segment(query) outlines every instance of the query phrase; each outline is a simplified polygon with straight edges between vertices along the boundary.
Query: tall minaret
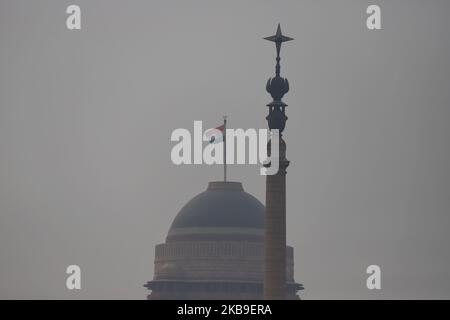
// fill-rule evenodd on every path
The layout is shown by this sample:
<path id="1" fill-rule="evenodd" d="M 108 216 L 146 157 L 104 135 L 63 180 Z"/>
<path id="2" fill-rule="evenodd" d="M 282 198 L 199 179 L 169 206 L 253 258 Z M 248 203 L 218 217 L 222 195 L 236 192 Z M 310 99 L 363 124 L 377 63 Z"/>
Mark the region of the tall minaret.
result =
<path id="1" fill-rule="evenodd" d="M 264 39 L 275 42 L 277 55 L 276 58 L 276 68 L 275 77 L 268 80 L 266 87 L 267 92 L 271 94 L 273 101 L 267 105 L 269 108 L 269 114 L 266 118 L 270 130 L 275 129 L 279 129 L 279 172 L 275 175 L 268 175 L 266 178 L 266 200 L 265 223 L 265 263 L 264 286 L 264 299 L 286 299 L 286 172 L 289 162 L 286 158 L 286 145 L 282 137 L 282 131 L 284 130 L 287 117 L 285 113 L 286 104 L 282 101 L 283 96 L 289 91 L 289 84 L 287 79 L 280 77 L 280 51 L 282 42 L 293 40 L 292 38 L 284 36 L 281 31 L 279 24 L 275 35 Z M 268 153 L 270 156 L 270 140 L 268 146 Z"/>

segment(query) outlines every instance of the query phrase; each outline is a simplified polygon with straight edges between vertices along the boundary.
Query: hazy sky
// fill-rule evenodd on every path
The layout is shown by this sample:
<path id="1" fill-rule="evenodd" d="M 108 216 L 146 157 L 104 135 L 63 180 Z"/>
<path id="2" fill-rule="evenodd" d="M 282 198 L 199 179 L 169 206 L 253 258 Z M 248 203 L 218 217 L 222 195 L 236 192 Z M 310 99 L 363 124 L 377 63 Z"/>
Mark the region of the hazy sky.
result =
<path id="1" fill-rule="evenodd" d="M 222 178 L 221 166 L 174 166 L 170 160 L 170 133 L 177 128 L 192 128 L 194 119 L 211 126 L 219 125 L 223 114 L 228 114 L 230 128 L 266 128 L 267 105 L 271 100 L 265 89 L 266 79 L 274 74 L 275 46 L 261 38 L 274 34 L 278 21 L 286 35 L 296 38 L 282 47 L 282 75 L 288 78 L 292 89 L 285 97 L 288 119 L 285 135 L 290 163 L 287 178 L 288 243 L 295 248 L 295 279 L 304 285 L 303 299 L 333 299 L 450 298 L 450 127 L 450 2 L 446 0 L 296 1 L 43 1 L 0 0 L 0 298 L 123 298 L 144 299 L 149 292 L 141 286 L 153 276 L 154 245 L 162 242 L 177 211 L 191 198 L 206 188 L 208 181 Z M 257 165 L 229 167 L 230 178 L 244 182 L 244 189 L 264 202 L 265 183 Z M 65 10 L 69 4 L 80 4 L 82 11 L 82 31 L 67 31 Z M 382 31 L 369 31 L 365 25 L 367 5 L 380 4 L 382 11 Z M 82 272 L 82 291 L 68 291 L 65 286 L 67 265 L 78 264 Z M 366 266 L 373 264 L 381 266 L 381 291 L 366 289 Z"/>

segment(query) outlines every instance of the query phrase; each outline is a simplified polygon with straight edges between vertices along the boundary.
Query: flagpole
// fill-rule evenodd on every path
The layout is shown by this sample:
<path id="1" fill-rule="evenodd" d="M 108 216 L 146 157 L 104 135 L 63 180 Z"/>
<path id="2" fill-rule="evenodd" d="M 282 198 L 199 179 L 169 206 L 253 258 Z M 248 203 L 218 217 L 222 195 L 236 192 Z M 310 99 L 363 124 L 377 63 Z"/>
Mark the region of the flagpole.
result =
<path id="1" fill-rule="evenodd" d="M 224 172 L 224 182 L 228 181 L 227 180 L 227 175 L 226 158 L 226 132 L 227 116 L 224 115 L 223 117 L 224 123 L 224 129 L 222 135 L 223 133 L 223 154 Z"/>

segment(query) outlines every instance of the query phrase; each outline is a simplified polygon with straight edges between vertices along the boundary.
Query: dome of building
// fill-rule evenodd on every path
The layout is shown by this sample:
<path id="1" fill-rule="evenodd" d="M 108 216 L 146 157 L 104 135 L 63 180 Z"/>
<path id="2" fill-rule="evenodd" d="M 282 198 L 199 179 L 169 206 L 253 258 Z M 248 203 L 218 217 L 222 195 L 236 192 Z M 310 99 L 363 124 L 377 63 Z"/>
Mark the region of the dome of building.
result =
<path id="1" fill-rule="evenodd" d="M 148 299 L 263 299 L 264 251 L 264 217 L 265 207 L 260 201 L 245 191 L 240 182 L 221 182 L 209 182 L 207 189 L 190 200 L 177 214 L 169 230 L 165 243 L 158 244 L 155 249 L 155 267 L 154 278 L 145 285 L 152 292 Z M 303 287 L 294 281 L 293 248 L 286 246 L 286 282 L 289 299 L 298 299 L 297 292 Z"/>
<path id="2" fill-rule="evenodd" d="M 187 203 L 180 211 L 171 225 L 171 229 L 178 228 L 207 227 L 226 227 L 249 228 L 264 228 L 264 206 L 260 201 L 251 195 L 245 192 L 240 182 L 223 182 L 210 182 L 206 191 L 199 194 Z"/>
<path id="3" fill-rule="evenodd" d="M 216 238 L 225 238 L 232 235 L 235 239 L 239 235 L 248 239 L 248 240 L 262 237 L 264 232 L 264 206 L 260 201 L 251 195 L 245 192 L 240 182 L 227 182 L 219 181 L 217 182 L 210 182 L 207 189 L 190 200 L 179 212 L 175 218 L 170 228 L 167 239 L 169 241 L 184 240 L 203 240 L 206 236 L 209 241 L 212 236 Z"/>

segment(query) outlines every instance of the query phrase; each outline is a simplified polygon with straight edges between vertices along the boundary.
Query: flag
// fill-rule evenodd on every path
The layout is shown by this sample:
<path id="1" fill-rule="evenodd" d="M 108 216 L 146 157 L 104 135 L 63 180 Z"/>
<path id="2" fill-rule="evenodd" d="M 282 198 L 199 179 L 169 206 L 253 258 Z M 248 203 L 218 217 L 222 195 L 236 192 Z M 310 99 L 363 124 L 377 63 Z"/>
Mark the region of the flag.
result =
<path id="1" fill-rule="evenodd" d="M 219 126 L 218 127 L 209 129 L 205 131 L 205 137 L 208 139 L 209 143 L 219 143 L 223 141 L 223 136 L 225 128 L 225 125 L 223 124 Z"/>

